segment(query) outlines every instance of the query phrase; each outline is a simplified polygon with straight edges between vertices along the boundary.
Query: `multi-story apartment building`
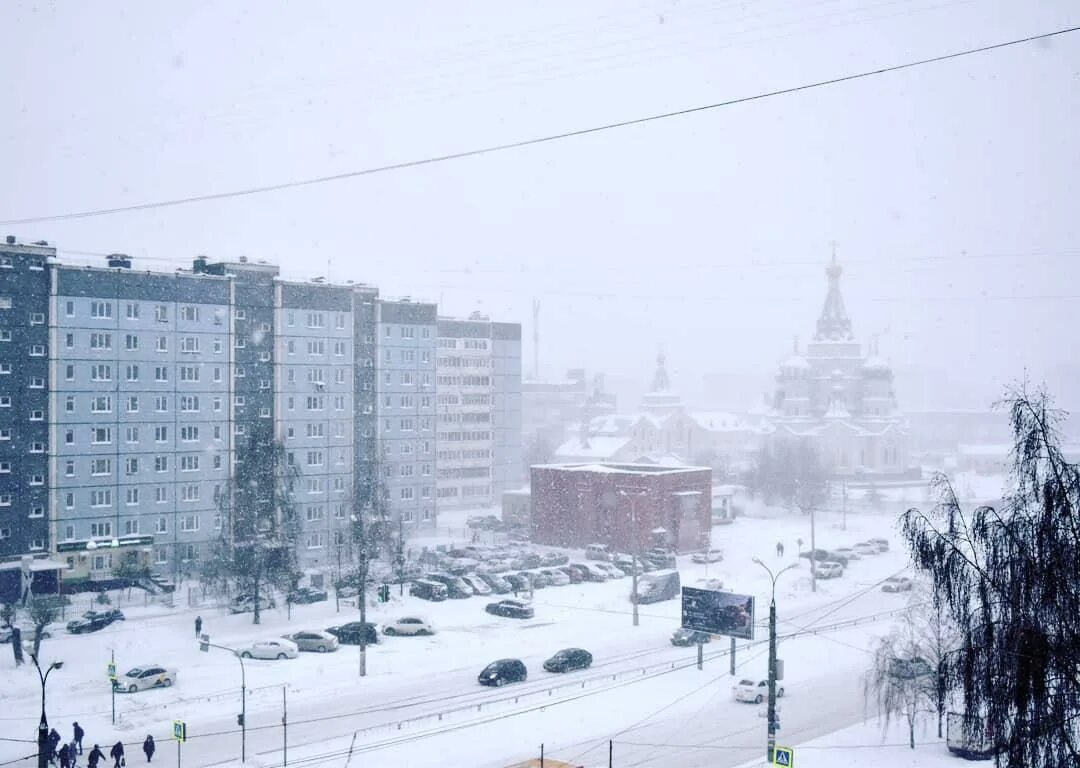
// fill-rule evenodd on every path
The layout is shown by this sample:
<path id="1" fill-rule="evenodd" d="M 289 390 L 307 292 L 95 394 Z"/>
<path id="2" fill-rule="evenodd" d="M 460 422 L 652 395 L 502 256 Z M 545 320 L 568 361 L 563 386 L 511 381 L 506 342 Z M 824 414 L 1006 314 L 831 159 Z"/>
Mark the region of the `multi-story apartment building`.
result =
<path id="1" fill-rule="evenodd" d="M 475 312 L 468 320 L 440 318 L 438 323 L 437 400 L 438 501 L 441 509 L 490 507 L 503 489 L 521 481 L 521 368 L 519 324 L 495 323 Z"/>
<path id="2" fill-rule="evenodd" d="M 152 541 L 150 565 L 169 573 L 196 568 L 206 546 L 221 530 L 216 500 L 229 476 L 234 435 L 231 390 L 233 336 L 230 324 L 231 282 L 225 278 L 184 273 L 158 274 L 132 271 L 130 258 L 110 256 L 107 268 L 57 266 L 51 270 L 51 355 L 49 477 L 54 543 L 78 570 L 78 577 L 105 578 L 118 564 L 113 555 L 137 556 Z M 123 552 L 87 550 L 87 544 L 124 540 Z"/>
<path id="3" fill-rule="evenodd" d="M 378 487 L 379 458 L 377 448 L 378 424 L 377 407 L 377 373 L 375 365 L 378 353 L 376 329 L 378 289 L 373 286 L 358 284 L 352 286 L 354 361 L 353 381 L 354 489 L 354 509 L 369 510 L 374 509 Z"/>
<path id="4" fill-rule="evenodd" d="M 378 356 L 376 365 L 377 412 L 380 426 L 378 439 L 382 474 L 379 485 L 391 523 L 414 528 L 436 526 L 435 433 L 437 308 L 435 304 L 400 301 L 379 300 L 377 307 Z"/>
<path id="5" fill-rule="evenodd" d="M 51 414 L 48 399 L 50 342 L 48 325 L 49 311 L 49 260 L 55 258 L 56 250 L 44 244 L 20 245 L 9 236 L 0 248 L 0 554 L 16 554 L 45 551 L 49 541 L 47 510 L 48 506 L 49 438 L 48 420 Z"/>
<path id="6" fill-rule="evenodd" d="M 288 463 L 299 469 L 299 481 L 293 492 L 301 531 L 297 549 L 302 566 L 336 570 L 339 555 L 347 544 L 349 523 L 354 501 L 353 414 L 354 335 L 353 292 L 350 287 L 317 283 L 279 282 L 276 287 L 277 367 L 277 433 L 285 448 Z"/>

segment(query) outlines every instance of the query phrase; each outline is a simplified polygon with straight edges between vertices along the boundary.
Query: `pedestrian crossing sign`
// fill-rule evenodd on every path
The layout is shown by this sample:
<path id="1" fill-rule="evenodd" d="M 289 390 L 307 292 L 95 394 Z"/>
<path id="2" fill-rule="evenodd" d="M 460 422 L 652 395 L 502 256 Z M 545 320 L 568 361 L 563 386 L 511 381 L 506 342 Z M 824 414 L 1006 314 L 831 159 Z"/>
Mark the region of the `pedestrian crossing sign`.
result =
<path id="1" fill-rule="evenodd" d="M 186 741 L 186 723 L 182 721 L 173 721 L 173 734 L 175 741 L 182 742 Z"/>
<path id="2" fill-rule="evenodd" d="M 793 768 L 794 764 L 794 752 L 793 748 L 776 746 L 773 752 L 773 766 L 782 766 L 785 768 Z"/>

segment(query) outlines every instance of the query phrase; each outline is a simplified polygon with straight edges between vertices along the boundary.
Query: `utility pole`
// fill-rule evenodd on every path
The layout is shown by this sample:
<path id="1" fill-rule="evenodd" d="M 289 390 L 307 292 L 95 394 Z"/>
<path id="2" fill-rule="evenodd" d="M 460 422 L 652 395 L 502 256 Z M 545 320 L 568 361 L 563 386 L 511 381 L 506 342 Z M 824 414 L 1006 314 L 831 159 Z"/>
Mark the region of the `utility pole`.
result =
<path id="1" fill-rule="evenodd" d="M 283 713 L 282 717 L 283 733 L 283 768 L 287 768 L 287 747 L 288 743 L 287 734 L 287 687 L 283 686 L 282 692 L 283 696 Z"/>
<path id="2" fill-rule="evenodd" d="M 199 640 L 201 651 L 206 652 L 212 647 L 232 653 L 239 662 L 241 669 L 241 712 L 236 719 L 241 729 L 241 763 L 246 763 L 246 673 L 243 656 L 235 649 L 209 642 L 209 635 L 203 634 Z M 178 761 L 179 759 L 179 745 L 178 747 Z"/>
<path id="3" fill-rule="evenodd" d="M 812 503 L 810 508 L 811 524 L 811 555 L 810 559 L 811 567 L 812 592 L 816 593 L 816 538 L 815 511 L 814 506 Z"/>
<path id="4" fill-rule="evenodd" d="M 630 499 L 631 542 L 632 572 L 632 591 L 631 595 L 632 609 L 632 626 L 639 626 L 638 601 L 638 570 L 640 554 L 640 547 L 638 539 L 636 511 L 635 499 L 644 497 L 648 495 L 648 491 L 644 489 L 632 491 L 619 488 L 618 493 Z"/>
<path id="5" fill-rule="evenodd" d="M 842 482 L 842 530 L 846 531 L 846 524 L 847 505 L 848 497 L 847 484 L 846 480 Z"/>
<path id="6" fill-rule="evenodd" d="M 774 575 L 770 568 L 757 558 L 753 558 L 754 562 L 767 571 L 771 581 L 771 592 L 769 622 L 768 694 L 767 718 L 768 722 L 766 760 L 772 761 L 775 748 L 777 724 L 776 709 L 777 655 L 776 614 L 775 591 L 777 579 L 786 571 L 793 568 L 795 564 L 788 565 Z"/>

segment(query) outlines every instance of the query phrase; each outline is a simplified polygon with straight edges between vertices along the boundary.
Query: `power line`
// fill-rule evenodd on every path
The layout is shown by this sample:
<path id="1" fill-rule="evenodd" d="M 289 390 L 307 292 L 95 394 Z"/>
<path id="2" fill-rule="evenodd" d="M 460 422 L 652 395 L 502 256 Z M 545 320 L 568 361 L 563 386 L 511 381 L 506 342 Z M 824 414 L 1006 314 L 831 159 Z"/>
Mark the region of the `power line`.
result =
<path id="1" fill-rule="evenodd" d="M 0 220 L 0 225 L 19 225 L 78 219 L 242 197 L 339 181 L 474 157 L 544 144 L 667 119 L 686 116 L 727 107 L 839 84 L 1048 39 L 1080 31 L 1080 25 L 1044 33 L 856 73 L 713 103 L 613 122 L 506 143 L 350 171 L 217 193 L 204 194 L 115 207 L 40 216 Z"/>

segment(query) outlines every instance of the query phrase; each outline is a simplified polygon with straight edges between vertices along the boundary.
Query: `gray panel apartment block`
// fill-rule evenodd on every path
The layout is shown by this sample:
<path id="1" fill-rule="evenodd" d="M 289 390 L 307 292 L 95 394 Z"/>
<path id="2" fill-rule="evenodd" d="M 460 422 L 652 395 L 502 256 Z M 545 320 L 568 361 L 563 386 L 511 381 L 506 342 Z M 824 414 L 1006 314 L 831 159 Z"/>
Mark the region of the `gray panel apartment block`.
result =
<path id="1" fill-rule="evenodd" d="M 432 528 L 436 526 L 436 395 L 437 309 L 435 304 L 401 300 L 397 301 L 379 300 L 377 308 L 376 404 L 381 475 L 379 484 L 391 521 L 405 529 Z"/>
<path id="2" fill-rule="evenodd" d="M 354 445 L 354 494 L 352 511 L 371 510 L 377 489 L 378 460 L 377 453 L 376 369 L 375 364 L 377 353 L 376 325 L 378 289 L 373 286 L 359 284 L 354 286 L 352 298 L 354 349 L 354 404 L 353 423 Z"/>
<path id="3" fill-rule="evenodd" d="M 499 500 L 503 491 L 520 488 L 526 482 L 523 464 L 522 436 L 521 353 L 521 325 L 514 323 L 493 323 L 492 336 L 493 391 L 492 400 L 492 422 L 494 434 L 493 496 Z"/>

